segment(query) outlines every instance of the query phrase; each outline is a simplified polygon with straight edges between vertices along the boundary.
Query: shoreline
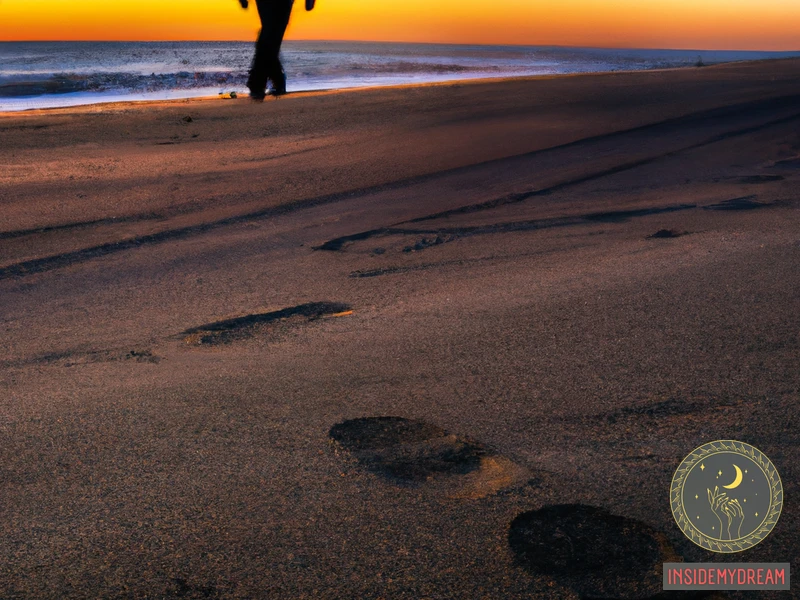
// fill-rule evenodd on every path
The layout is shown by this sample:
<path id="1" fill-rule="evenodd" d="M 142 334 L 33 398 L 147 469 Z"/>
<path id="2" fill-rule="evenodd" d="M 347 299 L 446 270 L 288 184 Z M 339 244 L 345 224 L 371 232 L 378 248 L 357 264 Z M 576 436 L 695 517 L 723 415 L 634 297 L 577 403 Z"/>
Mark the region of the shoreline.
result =
<path id="1" fill-rule="evenodd" d="M 290 97 L 297 97 L 322 94 L 389 89 L 410 89 L 424 87 L 473 84 L 500 83 L 508 81 L 531 81 L 584 76 L 608 76 L 639 73 L 653 73 L 690 70 L 695 69 L 710 69 L 732 65 L 800 60 L 796 56 L 782 58 L 766 58 L 715 63 L 703 66 L 689 65 L 664 68 L 653 68 L 606 71 L 513 76 L 506 75 L 432 81 L 413 83 L 365 85 L 334 89 L 303 90 L 286 94 Z M 231 99 L 222 97 L 226 92 L 215 95 L 190 96 L 181 98 L 130 100 L 106 100 L 60 107 L 26 108 L 15 110 L 0 110 L 0 118 L 23 115 L 38 114 L 51 114 L 89 111 L 97 107 L 111 108 L 135 106 L 167 106 L 176 104 L 220 100 L 230 101 Z M 57 95 L 50 95 L 30 97 L 36 100 L 51 98 Z M 249 100 L 244 91 L 237 100 Z M 180 92 L 182 90 L 171 90 L 164 93 Z"/>

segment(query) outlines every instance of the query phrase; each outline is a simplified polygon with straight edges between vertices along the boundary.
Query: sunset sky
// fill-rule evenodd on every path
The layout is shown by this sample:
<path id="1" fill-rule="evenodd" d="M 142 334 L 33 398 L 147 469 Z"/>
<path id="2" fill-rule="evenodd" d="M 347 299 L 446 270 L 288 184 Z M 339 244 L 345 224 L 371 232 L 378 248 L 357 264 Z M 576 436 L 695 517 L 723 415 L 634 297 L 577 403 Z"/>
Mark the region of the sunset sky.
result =
<path id="1" fill-rule="evenodd" d="M 309 14 L 303 10 L 303 0 L 297 0 L 287 39 L 367 40 L 426 42 L 716 49 L 800 50 L 800 0 L 505 0 L 497 2 L 479 0 L 317 0 L 317 8 Z M 0 40 L 252 40 L 259 25 L 254 5 L 247 12 L 240 9 L 237 0 L 0 0 Z"/>

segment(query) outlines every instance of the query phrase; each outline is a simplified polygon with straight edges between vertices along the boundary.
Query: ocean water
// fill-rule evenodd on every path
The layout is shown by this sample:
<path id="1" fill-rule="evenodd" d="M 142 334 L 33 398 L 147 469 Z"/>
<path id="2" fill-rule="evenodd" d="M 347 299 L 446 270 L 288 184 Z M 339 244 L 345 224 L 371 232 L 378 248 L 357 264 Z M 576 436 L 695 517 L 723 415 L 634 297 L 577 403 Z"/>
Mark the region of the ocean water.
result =
<path id="1" fill-rule="evenodd" d="M 245 86 L 253 45 L 245 42 L 2 42 L 0 46 L 0 111 L 69 106 L 113 101 L 184 98 L 232 92 L 247 93 Z M 286 41 L 282 52 L 289 92 L 444 81 L 462 79 L 635 70 L 694 66 L 701 58 L 704 64 L 800 55 L 796 53 L 717 51 L 606 49 L 528 46 L 497 46 L 342 42 L 302 42 Z"/>

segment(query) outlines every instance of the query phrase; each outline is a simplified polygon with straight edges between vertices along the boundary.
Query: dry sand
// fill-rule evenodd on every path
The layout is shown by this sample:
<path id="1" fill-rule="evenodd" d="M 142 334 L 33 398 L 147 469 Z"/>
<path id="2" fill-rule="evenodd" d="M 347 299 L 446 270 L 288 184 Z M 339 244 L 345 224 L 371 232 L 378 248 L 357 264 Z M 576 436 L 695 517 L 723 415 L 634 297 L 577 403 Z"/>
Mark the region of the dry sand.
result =
<path id="1" fill-rule="evenodd" d="M 94 107 L 0 116 L 0 369 L 0 598 L 646 598 L 658 594 L 662 560 L 790 561 L 800 555 L 800 407 L 800 61 L 788 60 L 680 70 L 439 85 L 300 95 L 254 104 L 244 99 Z M 668 492 L 674 469 L 693 448 L 715 439 L 741 439 L 765 451 L 781 473 L 787 501 L 772 536 L 742 556 L 711 555 L 688 542 L 672 520 Z M 518 516 L 541 508 L 553 529 L 541 528 L 541 547 L 519 548 Z M 594 541 L 574 533 L 581 522 L 593 532 Z"/>

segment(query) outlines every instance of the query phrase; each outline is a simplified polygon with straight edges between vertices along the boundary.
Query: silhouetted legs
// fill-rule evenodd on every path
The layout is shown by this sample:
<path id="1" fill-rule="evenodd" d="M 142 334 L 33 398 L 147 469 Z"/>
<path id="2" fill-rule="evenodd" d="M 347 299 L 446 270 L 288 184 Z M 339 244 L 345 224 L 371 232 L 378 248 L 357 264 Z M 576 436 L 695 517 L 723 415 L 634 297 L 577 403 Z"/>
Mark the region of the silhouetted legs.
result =
<path id="1" fill-rule="evenodd" d="M 247 85 L 251 91 L 251 96 L 255 98 L 264 98 L 268 79 L 272 82 L 274 94 L 282 94 L 286 92 L 286 84 L 285 75 L 279 57 L 280 49 L 284 34 L 288 24 L 292 8 L 293 0 L 256 0 L 257 9 L 262 23 L 262 28 L 256 43 L 256 48 Z"/>

